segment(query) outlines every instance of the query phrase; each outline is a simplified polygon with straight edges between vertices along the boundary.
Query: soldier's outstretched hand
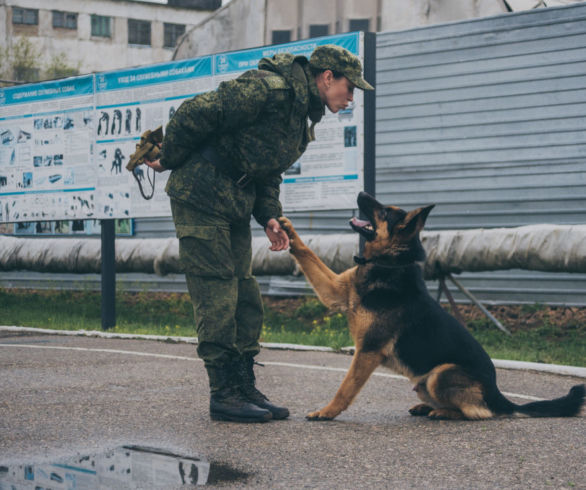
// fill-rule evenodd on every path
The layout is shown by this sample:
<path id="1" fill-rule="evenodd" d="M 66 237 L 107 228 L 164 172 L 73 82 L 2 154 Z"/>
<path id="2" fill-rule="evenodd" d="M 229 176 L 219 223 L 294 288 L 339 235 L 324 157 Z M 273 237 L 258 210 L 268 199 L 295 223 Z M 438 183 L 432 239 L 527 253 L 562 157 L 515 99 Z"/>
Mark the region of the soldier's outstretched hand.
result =
<path id="1" fill-rule="evenodd" d="M 278 251 L 285 250 L 289 247 L 289 239 L 287 234 L 280 224 L 276 219 L 272 218 L 267 223 L 265 230 L 265 232 L 271 243 L 270 250 L 274 251 Z"/>

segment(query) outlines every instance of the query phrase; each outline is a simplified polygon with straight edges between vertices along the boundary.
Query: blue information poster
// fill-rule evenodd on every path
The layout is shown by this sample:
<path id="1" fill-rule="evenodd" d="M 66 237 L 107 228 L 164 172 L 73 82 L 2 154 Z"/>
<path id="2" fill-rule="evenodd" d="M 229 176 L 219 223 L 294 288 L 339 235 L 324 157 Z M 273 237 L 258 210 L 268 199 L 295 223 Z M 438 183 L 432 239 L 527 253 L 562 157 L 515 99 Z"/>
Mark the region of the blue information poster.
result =
<path id="1" fill-rule="evenodd" d="M 91 153 L 94 104 L 93 76 L 85 76 L 38 84 L 0 89 L 0 222 L 10 222 L 78 218 L 92 218 L 96 212 L 93 198 L 96 182 Z"/>
<path id="2" fill-rule="evenodd" d="M 164 189 L 169 172 L 157 174 L 146 166 L 138 166 L 135 172 L 146 194 L 150 194 L 154 177 L 156 192 L 151 200 L 144 199 L 140 191 L 138 182 L 125 168 L 130 156 L 135 150 L 141 134 L 146 130 L 166 125 L 182 101 L 204 91 L 212 90 L 212 57 L 204 57 L 189 60 L 97 74 L 96 79 L 95 165 L 97 177 L 96 205 L 101 216 L 109 218 L 155 216 L 170 216 L 170 205 Z"/>
<path id="3" fill-rule="evenodd" d="M 309 57 L 315 48 L 324 44 L 338 44 L 363 59 L 363 33 L 349 33 L 192 59 L 101 73 L 36 84 L 0 89 L 0 223 L 170 216 L 170 205 L 164 190 L 168 172 L 155 175 L 155 195 L 148 201 L 141 194 L 137 181 L 125 168 L 142 132 L 166 124 L 183 101 L 205 91 L 213 90 L 223 81 L 234 78 L 247 70 L 256 68 L 260 59 L 284 52 Z M 328 111 L 315 128 L 316 141 L 310 143 L 306 152 L 283 176 L 281 199 L 285 211 L 333 209 L 351 209 L 355 207 L 355 196 L 363 187 L 364 123 L 363 92 L 356 89 L 353 104 L 335 115 Z M 144 165 L 137 169 L 137 177 L 148 195 L 154 172 Z"/>

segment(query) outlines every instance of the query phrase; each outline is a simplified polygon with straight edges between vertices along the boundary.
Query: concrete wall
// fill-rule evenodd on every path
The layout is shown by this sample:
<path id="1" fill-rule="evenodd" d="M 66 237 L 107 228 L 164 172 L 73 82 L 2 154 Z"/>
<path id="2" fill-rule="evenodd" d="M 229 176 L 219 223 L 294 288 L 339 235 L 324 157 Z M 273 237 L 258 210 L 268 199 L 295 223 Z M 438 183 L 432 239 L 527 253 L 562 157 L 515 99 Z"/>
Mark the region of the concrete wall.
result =
<path id="1" fill-rule="evenodd" d="M 205 21 L 188 31 L 178 44 L 173 59 L 182 59 L 233 50 L 241 49 L 263 45 L 265 36 L 265 18 L 266 0 L 232 0 L 229 4 L 217 11 Z"/>
<path id="2" fill-rule="evenodd" d="M 502 0 L 299 0 L 233 0 L 203 23 L 189 31 L 175 53 L 174 60 L 233 50 L 272 44 L 272 30 L 290 30 L 292 41 L 309 38 L 311 25 L 328 25 L 330 35 L 349 31 L 349 24 L 352 19 L 369 19 L 371 31 L 409 28 L 413 26 L 426 25 L 451 20 L 458 20 L 497 14 L 507 11 Z"/>

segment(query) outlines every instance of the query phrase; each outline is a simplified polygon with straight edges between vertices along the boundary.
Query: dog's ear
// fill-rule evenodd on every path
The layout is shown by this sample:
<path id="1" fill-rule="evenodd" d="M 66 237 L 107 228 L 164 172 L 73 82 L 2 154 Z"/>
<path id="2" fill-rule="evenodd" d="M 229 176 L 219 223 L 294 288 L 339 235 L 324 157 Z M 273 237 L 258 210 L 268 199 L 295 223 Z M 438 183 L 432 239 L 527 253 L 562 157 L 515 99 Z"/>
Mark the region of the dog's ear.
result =
<path id="1" fill-rule="evenodd" d="M 410 238 L 421 231 L 430 212 L 435 206 L 435 204 L 423 207 L 422 207 L 409 212 L 406 216 L 403 223 L 403 234 L 407 235 Z"/>

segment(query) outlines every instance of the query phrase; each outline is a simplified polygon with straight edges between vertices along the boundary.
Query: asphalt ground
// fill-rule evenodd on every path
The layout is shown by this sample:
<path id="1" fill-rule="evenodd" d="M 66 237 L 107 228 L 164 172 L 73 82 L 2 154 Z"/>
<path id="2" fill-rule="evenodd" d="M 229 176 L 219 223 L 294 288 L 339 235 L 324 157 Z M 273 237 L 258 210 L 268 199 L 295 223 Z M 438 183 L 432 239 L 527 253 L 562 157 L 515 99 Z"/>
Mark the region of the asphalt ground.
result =
<path id="1" fill-rule="evenodd" d="M 306 422 L 305 414 L 328 403 L 337 389 L 352 358 L 346 354 L 263 349 L 258 358 L 265 366 L 256 368 L 258 385 L 272 400 L 289 406 L 290 419 L 259 424 L 240 424 L 210 421 L 208 413 L 208 387 L 203 363 L 197 359 L 194 345 L 148 341 L 41 335 L 32 333 L 0 332 L 0 466 L 50 462 L 71 456 L 96 454 L 125 444 L 155 447 L 185 455 L 199 455 L 224 471 L 210 487 L 289 488 L 586 488 L 586 417 L 534 419 L 515 416 L 484 421 L 435 421 L 408 415 L 408 409 L 418 401 L 408 381 L 382 368 L 376 371 L 349 409 L 332 422 Z M 516 403 L 559 397 L 584 379 L 538 372 L 498 369 L 499 387 Z"/>

